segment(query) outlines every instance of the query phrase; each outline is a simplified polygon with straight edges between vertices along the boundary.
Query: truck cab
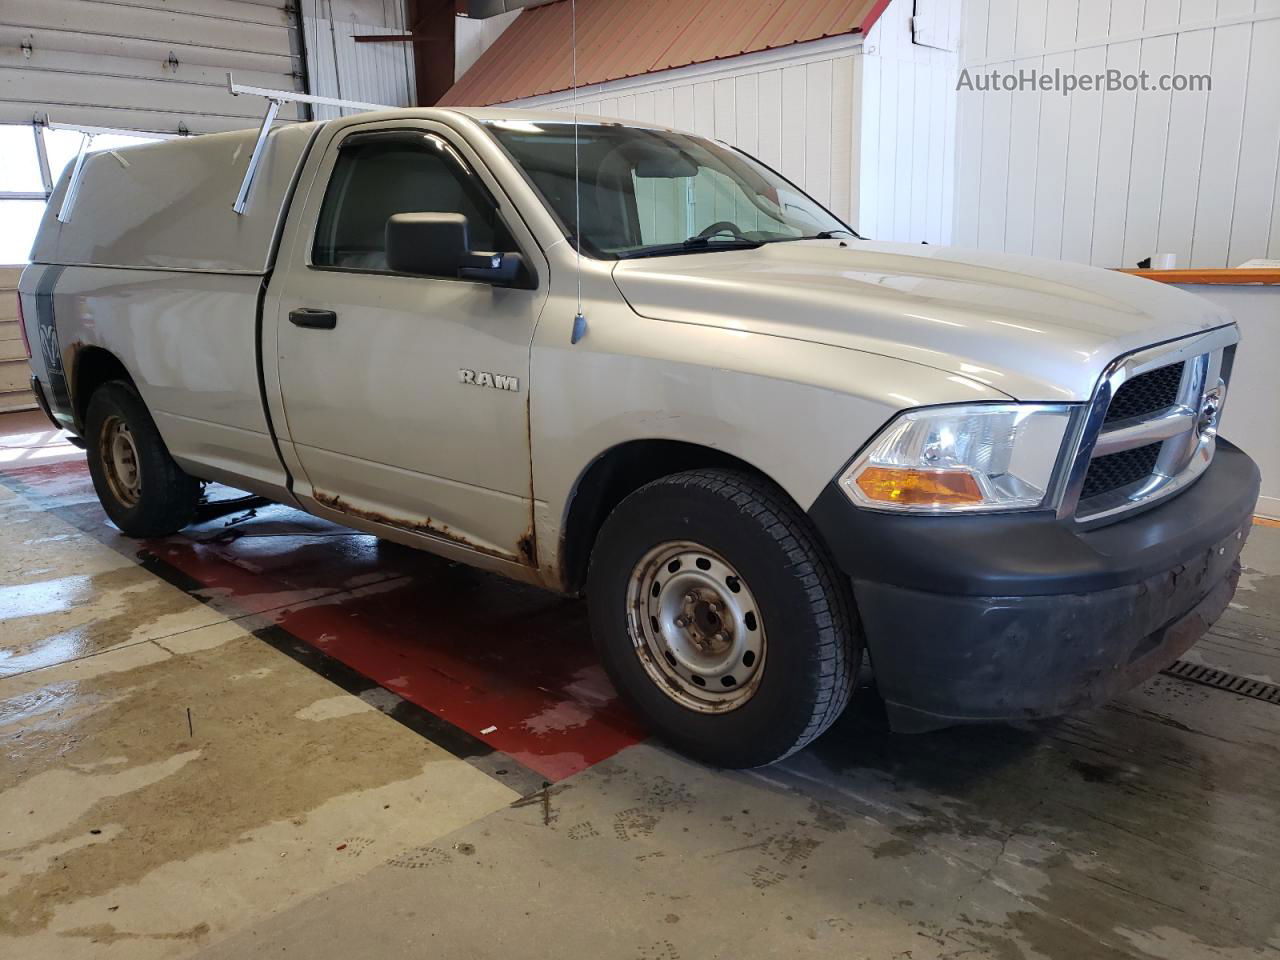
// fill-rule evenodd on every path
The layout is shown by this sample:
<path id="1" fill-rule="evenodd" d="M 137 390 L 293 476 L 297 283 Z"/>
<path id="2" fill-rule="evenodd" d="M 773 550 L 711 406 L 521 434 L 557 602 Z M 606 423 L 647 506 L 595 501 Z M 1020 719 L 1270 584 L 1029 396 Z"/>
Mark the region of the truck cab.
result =
<path id="1" fill-rule="evenodd" d="M 771 762 L 811 742 L 845 709 L 865 652 L 895 728 L 917 732 L 957 723 L 1043 717 L 1098 704 L 1168 665 L 1204 632 L 1231 599 L 1259 482 L 1253 461 L 1216 434 L 1239 334 L 1229 316 L 1183 292 L 1093 268 L 1020 257 L 867 241 L 778 173 L 732 147 L 658 126 L 491 108 L 378 112 L 272 130 L 259 157 L 251 133 L 219 134 L 96 154 L 56 188 L 20 288 L 38 398 L 56 423 L 81 438 L 104 510 L 127 535 L 165 537 L 190 522 L 204 482 L 221 482 L 355 528 L 571 596 L 586 594 L 599 655 L 620 692 L 669 743 L 708 762 L 739 767 Z"/>

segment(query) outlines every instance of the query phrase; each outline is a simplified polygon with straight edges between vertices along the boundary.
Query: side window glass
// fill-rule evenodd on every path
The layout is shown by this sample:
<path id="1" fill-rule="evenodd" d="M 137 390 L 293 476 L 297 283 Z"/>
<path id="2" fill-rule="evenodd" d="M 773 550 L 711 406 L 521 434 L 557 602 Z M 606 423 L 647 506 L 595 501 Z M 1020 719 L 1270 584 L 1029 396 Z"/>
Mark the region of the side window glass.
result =
<path id="1" fill-rule="evenodd" d="M 411 138 L 390 137 L 359 140 L 341 148 L 325 193 L 312 250 L 313 266 L 389 273 L 385 250 L 385 230 L 388 219 L 397 213 L 461 213 L 468 218 L 472 249 L 514 251 L 515 244 L 491 201 L 458 158 L 455 152 L 436 137 L 424 135 Z"/>

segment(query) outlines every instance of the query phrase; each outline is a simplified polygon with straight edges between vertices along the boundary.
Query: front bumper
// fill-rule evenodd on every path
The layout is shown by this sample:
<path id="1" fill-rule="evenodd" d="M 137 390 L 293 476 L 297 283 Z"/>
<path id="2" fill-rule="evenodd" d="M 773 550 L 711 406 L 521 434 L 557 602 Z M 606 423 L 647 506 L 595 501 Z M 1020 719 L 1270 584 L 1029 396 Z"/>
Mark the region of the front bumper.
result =
<path id="1" fill-rule="evenodd" d="M 1045 513 L 919 518 L 856 509 L 833 482 L 809 511 L 853 586 L 875 674 L 895 731 L 917 732 L 960 723 L 1051 716 L 1100 704 L 1166 667 L 1198 640 L 1229 604 L 1239 576 L 1239 553 L 1248 535 L 1259 488 L 1259 473 L 1252 460 L 1232 445 L 1220 440 L 1213 464 L 1192 487 L 1143 514 L 1092 531 Z"/>

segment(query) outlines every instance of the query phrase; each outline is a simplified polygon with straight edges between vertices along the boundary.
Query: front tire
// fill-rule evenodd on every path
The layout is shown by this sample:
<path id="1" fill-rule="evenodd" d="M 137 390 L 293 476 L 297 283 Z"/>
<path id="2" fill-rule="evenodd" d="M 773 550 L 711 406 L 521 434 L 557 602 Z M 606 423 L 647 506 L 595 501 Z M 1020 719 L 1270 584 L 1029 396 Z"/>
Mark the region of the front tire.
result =
<path id="1" fill-rule="evenodd" d="M 99 387 L 91 396 L 87 410 L 85 436 L 90 473 L 98 496 L 107 515 L 127 536 L 141 538 L 165 537 L 176 532 L 193 521 L 201 491 L 200 482 L 182 471 L 170 455 L 147 408 L 133 386 L 125 381 L 111 381 Z"/>
<path id="2" fill-rule="evenodd" d="M 738 768 L 767 765 L 801 749 L 829 727 L 848 705 L 862 648 L 849 589 L 802 512 L 776 486 L 745 472 L 709 468 L 660 478 L 631 494 L 607 518 L 593 548 L 587 586 L 593 636 L 605 667 L 617 689 L 661 737 L 683 753 L 715 766 Z"/>

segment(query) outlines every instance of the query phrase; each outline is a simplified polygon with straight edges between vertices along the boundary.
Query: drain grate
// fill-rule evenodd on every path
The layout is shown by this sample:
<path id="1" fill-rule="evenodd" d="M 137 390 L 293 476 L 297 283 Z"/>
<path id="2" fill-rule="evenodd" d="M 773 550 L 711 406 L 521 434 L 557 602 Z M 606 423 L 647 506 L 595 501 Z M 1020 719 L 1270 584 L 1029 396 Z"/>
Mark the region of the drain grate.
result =
<path id="1" fill-rule="evenodd" d="M 1179 659 L 1162 673 L 1195 683 L 1227 691 L 1273 704 L 1280 705 L 1280 685 L 1251 679 L 1206 666 Z"/>

